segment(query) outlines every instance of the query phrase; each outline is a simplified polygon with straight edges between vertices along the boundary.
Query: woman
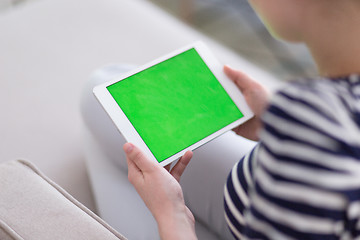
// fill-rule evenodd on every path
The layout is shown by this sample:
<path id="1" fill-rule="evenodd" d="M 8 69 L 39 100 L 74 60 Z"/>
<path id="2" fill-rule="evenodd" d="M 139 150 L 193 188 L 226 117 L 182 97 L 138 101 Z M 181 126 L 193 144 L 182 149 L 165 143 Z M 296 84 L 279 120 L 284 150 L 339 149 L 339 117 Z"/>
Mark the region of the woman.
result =
<path id="1" fill-rule="evenodd" d="M 269 100 L 266 90 L 260 85 L 239 71 L 226 66 L 223 70 L 239 87 L 256 116 L 251 120 L 235 129 L 235 133 L 253 140 L 259 140 L 258 146 L 235 166 L 229 176 L 225 189 L 225 214 L 230 230 L 237 239 L 354 239 L 360 236 L 360 43 L 360 0 L 249 0 L 251 4 L 274 37 L 293 42 L 303 42 L 308 46 L 317 64 L 320 77 L 295 81 L 278 92 Z M 186 153 L 170 172 L 149 160 L 130 142 L 123 146 L 127 157 L 130 181 L 135 187 L 158 223 L 159 232 L 162 239 L 196 239 L 194 228 L 194 217 L 184 202 L 181 188 L 178 182 L 192 156 L 191 152 Z"/>

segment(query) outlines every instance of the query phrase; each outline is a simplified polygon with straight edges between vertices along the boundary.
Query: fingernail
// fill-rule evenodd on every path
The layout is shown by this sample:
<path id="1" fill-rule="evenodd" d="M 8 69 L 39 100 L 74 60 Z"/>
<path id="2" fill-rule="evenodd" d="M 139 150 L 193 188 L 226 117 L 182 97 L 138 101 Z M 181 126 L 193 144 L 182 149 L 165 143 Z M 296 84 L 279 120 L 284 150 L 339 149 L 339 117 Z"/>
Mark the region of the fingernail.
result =
<path id="1" fill-rule="evenodd" d="M 227 68 L 229 68 L 227 69 L 233 70 L 234 68 L 227 64 L 223 66 Z"/>
<path id="2" fill-rule="evenodd" d="M 134 149 L 134 145 L 130 143 L 126 143 L 124 146 L 124 149 L 125 153 L 129 154 Z"/>

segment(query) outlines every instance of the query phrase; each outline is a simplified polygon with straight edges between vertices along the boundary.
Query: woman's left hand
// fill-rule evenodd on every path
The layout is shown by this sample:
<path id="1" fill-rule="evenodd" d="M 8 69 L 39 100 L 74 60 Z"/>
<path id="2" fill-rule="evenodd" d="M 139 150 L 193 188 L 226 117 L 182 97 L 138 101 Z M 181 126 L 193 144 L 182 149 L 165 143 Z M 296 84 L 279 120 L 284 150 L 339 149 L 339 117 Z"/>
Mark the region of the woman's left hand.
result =
<path id="1" fill-rule="evenodd" d="M 130 143 L 125 143 L 124 148 L 127 157 L 128 169 L 128 176 L 129 180 L 134 186 L 138 193 L 145 203 L 157 222 L 161 239 L 196 239 L 195 230 L 195 222 L 194 217 L 190 210 L 186 207 L 183 196 L 183 192 L 179 183 L 181 176 L 193 155 L 191 151 L 186 152 L 184 156 L 178 161 L 174 167 L 170 170 L 170 165 L 164 168 L 158 163 L 147 158 L 137 147 Z"/>

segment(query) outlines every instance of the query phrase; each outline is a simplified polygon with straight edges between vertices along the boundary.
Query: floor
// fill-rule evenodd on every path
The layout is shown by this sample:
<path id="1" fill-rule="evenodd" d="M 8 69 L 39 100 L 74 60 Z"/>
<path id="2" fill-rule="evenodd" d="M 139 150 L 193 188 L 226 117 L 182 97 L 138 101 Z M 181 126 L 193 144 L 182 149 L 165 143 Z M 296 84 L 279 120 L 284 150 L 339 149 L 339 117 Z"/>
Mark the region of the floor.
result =
<path id="1" fill-rule="evenodd" d="M 297 77 L 312 76 L 316 75 L 316 70 L 310 55 L 307 50 L 303 45 L 299 45 L 289 44 L 273 39 L 249 5 L 246 0 L 143 0 L 150 1 L 179 18 L 196 29 L 209 36 L 245 57 L 252 62 L 271 72 L 281 80 L 290 80 Z M 28 4 L 36 0 L 0 0 L 0 11 L 5 11 L 22 4 Z"/>
<path id="2" fill-rule="evenodd" d="M 278 76 L 282 80 L 289 80 L 297 77 L 310 76 L 316 75 L 316 69 L 309 53 L 303 45 L 299 45 L 289 44 L 273 39 L 249 5 L 246 0 L 147 0 L 156 4 L 184 21 L 195 28 L 232 49 L 247 58 L 247 59 Z"/>

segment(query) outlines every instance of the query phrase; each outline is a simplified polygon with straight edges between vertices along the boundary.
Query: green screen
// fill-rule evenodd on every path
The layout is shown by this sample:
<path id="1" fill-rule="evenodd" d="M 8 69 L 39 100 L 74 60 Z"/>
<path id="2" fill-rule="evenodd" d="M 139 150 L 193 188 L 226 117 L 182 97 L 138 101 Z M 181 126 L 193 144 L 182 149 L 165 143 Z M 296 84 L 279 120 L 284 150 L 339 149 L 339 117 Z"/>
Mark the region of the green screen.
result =
<path id="1" fill-rule="evenodd" d="M 114 84 L 107 87 L 108 90 L 155 157 L 160 162 L 208 136 L 244 116 L 243 115 L 215 77 L 195 49 L 193 48 Z"/>

